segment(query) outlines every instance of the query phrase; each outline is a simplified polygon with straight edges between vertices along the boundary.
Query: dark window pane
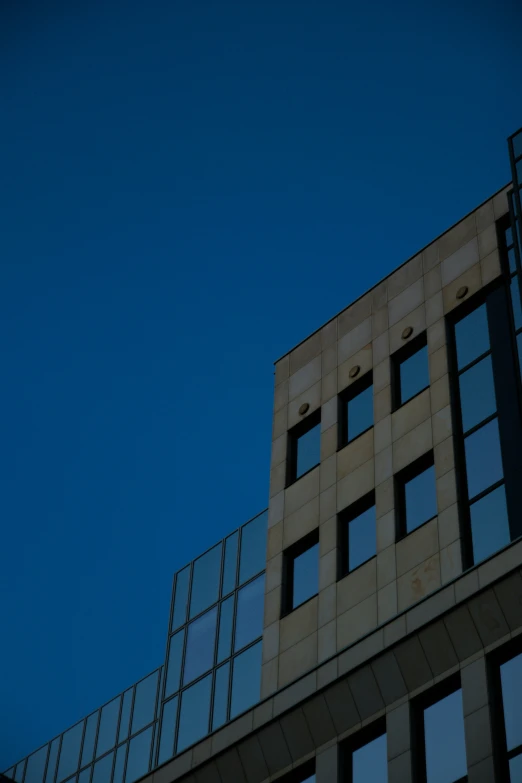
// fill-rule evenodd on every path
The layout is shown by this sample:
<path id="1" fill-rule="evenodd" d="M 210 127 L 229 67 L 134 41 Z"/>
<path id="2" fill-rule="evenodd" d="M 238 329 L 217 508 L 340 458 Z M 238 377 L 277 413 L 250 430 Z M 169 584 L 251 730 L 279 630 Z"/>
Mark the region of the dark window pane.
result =
<path id="1" fill-rule="evenodd" d="M 180 685 L 181 667 L 183 651 L 183 647 L 185 631 L 183 630 L 172 636 L 170 641 L 165 697 L 166 698 L 178 690 Z"/>
<path id="2" fill-rule="evenodd" d="M 424 710 L 425 743 L 427 778 L 427 783 L 452 783 L 467 775 L 467 770 L 462 699 L 462 693 L 460 689 Z"/>
<path id="3" fill-rule="evenodd" d="M 513 150 L 515 159 L 522 155 L 522 131 L 518 131 L 512 138 Z"/>
<path id="4" fill-rule="evenodd" d="M 496 412 L 496 402 L 491 355 L 487 357 L 463 373 L 459 378 L 463 428 L 465 432 Z"/>
<path id="5" fill-rule="evenodd" d="M 176 579 L 175 595 L 172 626 L 173 631 L 185 623 L 187 618 L 187 612 L 189 585 L 190 573 L 190 565 L 178 573 Z"/>
<path id="6" fill-rule="evenodd" d="M 217 607 L 214 608 L 194 621 L 188 626 L 187 647 L 183 678 L 183 683 L 186 684 L 197 678 L 212 667 L 214 659 L 214 651 L 217 617 Z"/>
<path id="7" fill-rule="evenodd" d="M 241 549 L 239 583 L 241 584 L 248 580 L 265 569 L 267 523 L 267 512 L 264 512 L 242 527 L 241 534 Z"/>
<path id="8" fill-rule="evenodd" d="M 225 665 L 217 669 L 215 679 L 215 687 L 213 713 L 212 726 L 212 731 L 226 723 L 227 717 L 228 694 L 229 684 L 230 664 L 228 661 Z"/>
<path id="9" fill-rule="evenodd" d="M 522 372 L 522 333 L 518 334 L 516 338 L 517 342 L 517 347 L 519 362 L 519 366 Z"/>
<path id="10" fill-rule="evenodd" d="M 59 761 L 57 782 L 59 783 L 67 778 L 76 771 L 79 765 L 79 757 L 84 725 L 84 720 L 81 723 L 77 724 L 69 730 L 63 735 Z"/>
<path id="11" fill-rule="evenodd" d="M 48 745 L 46 745 L 28 758 L 25 779 L 25 783 L 43 783 L 43 778 L 47 757 Z"/>
<path id="12" fill-rule="evenodd" d="M 508 256 L 509 268 L 511 272 L 515 272 L 516 270 L 516 263 L 515 252 L 514 247 L 511 247 L 508 251 Z"/>
<path id="13" fill-rule="evenodd" d="M 520 783 L 522 780 L 522 753 L 509 761 L 509 765 L 510 777 L 511 783 Z"/>
<path id="14" fill-rule="evenodd" d="M 429 375 L 428 356 L 427 345 L 422 348 L 400 364 L 400 390 L 401 404 L 403 404 L 429 385 Z"/>
<path id="15" fill-rule="evenodd" d="M 513 313 L 515 325 L 515 329 L 519 330 L 522 326 L 522 313 L 518 281 L 518 277 L 513 277 L 510 288 L 511 297 Z"/>
<path id="16" fill-rule="evenodd" d="M 238 534 L 236 533 L 228 537 L 225 542 L 225 557 L 223 578 L 222 595 L 226 595 L 234 589 L 236 584 L 237 558 Z"/>
<path id="17" fill-rule="evenodd" d="M 352 440 L 369 428 L 373 426 L 373 385 L 372 385 L 347 402 L 348 441 Z"/>
<path id="18" fill-rule="evenodd" d="M 513 244 L 513 236 L 511 226 L 510 226 L 506 229 L 505 234 L 505 238 L 507 248 Z"/>
<path id="19" fill-rule="evenodd" d="M 132 706 L 133 689 L 129 688 L 123 695 L 123 704 L 122 706 L 121 717 L 118 735 L 118 743 L 127 738 L 129 730 L 131 706 Z"/>
<path id="20" fill-rule="evenodd" d="M 87 718 L 85 734 L 83 744 L 81 762 L 81 767 L 85 766 L 93 760 L 94 748 L 99 713 L 97 712 Z"/>
<path id="21" fill-rule="evenodd" d="M 297 463 L 296 478 L 300 477 L 317 465 L 320 461 L 320 424 L 318 424 L 297 439 Z"/>
<path id="22" fill-rule="evenodd" d="M 177 749 L 178 753 L 190 745 L 206 736 L 208 732 L 212 676 L 211 674 L 182 693 L 180 720 Z"/>
<path id="23" fill-rule="evenodd" d="M 16 783 L 22 783 L 23 779 L 26 761 L 25 758 L 23 761 L 19 762 L 15 770 L 14 777 Z"/>
<path id="24" fill-rule="evenodd" d="M 487 316 L 485 303 L 456 324 L 455 330 L 457 353 L 457 360 L 459 369 L 467 365 L 479 356 L 488 351 L 490 347 Z"/>
<path id="25" fill-rule="evenodd" d="M 465 447 L 468 490 L 470 499 L 501 479 L 503 475 L 498 426 L 498 420 L 495 419 L 464 439 Z"/>
<path id="26" fill-rule="evenodd" d="M 373 505 L 372 507 L 353 519 L 348 524 L 348 565 L 349 571 L 353 570 L 366 561 L 375 556 L 376 552 L 376 531 L 375 508 Z"/>
<path id="27" fill-rule="evenodd" d="M 229 657 L 231 654 L 234 605 L 234 596 L 231 596 L 222 602 L 220 608 L 220 625 L 218 643 L 218 650 L 217 661 L 218 663 Z"/>
<path id="28" fill-rule="evenodd" d="M 522 654 L 520 654 L 505 663 L 500 668 L 501 672 L 502 692 L 507 747 L 508 751 L 513 749 L 522 744 Z"/>
<path id="29" fill-rule="evenodd" d="M 132 734 L 138 731 L 154 720 L 158 680 L 158 672 L 154 672 L 136 686 L 132 723 Z"/>
<path id="30" fill-rule="evenodd" d="M 129 743 L 129 747 L 125 779 L 126 783 L 132 783 L 147 773 L 150 767 L 150 757 L 152 734 L 152 726 L 148 729 L 134 737 Z"/>
<path id="31" fill-rule="evenodd" d="M 113 779 L 113 783 L 123 783 L 123 776 L 125 760 L 127 749 L 127 744 L 124 744 L 117 749 L 116 754 L 116 759 L 114 768 Z"/>
<path id="32" fill-rule="evenodd" d="M 386 735 L 382 735 L 353 752 L 352 757 L 353 778 L 352 779 L 353 783 L 387 783 L 388 778 L 387 763 L 387 744 Z"/>
<path id="33" fill-rule="evenodd" d="M 219 589 L 221 565 L 221 557 L 222 545 L 219 544 L 193 563 L 194 564 L 190 610 L 190 617 L 192 618 L 217 601 L 219 596 Z"/>
<path id="34" fill-rule="evenodd" d="M 90 783 L 90 782 L 92 767 L 90 766 L 85 769 L 79 774 L 77 779 L 78 783 Z"/>
<path id="35" fill-rule="evenodd" d="M 478 563 L 505 546 L 509 543 L 510 537 L 505 492 L 505 487 L 502 485 L 470 506 L 473 550 L 474 563 Z"/>
<path id="36" fill-rule="evenodd" d="M 162 764 L 174 755 L 174 741 L 178 701 L 177 696 L 164 704 L 162 713 L 161 734 L 159 744 L 159 751 L 158 764 Z"/>
<path id="37" fill-rule="evenodd" d="M 15 768 L 13 767 L 5 773 L 8 778 L 14 778 L 14 776 Z"/>
<path id="38" fill-rule="evenodd" d="M 292 608 L 295 608 L 318 593 L 318 575 L 319 545 L 316 544 L 294 559 L 293 568 L 293 601 Z"/>
<path id="39" fill-rule="evenodd" d="M 431 466 L 420 474 L 406 483 L 405 488 L 406 530 L 409 533 L 430 519 L 437 515 L 436 484 L 434 466 Z"/>
<path id="40" fill-rule="evenodd" d="M 244 587 L 238 592 L 237 603 L 235 637 L 235 641 L 234 650 L 236 651 L 242 648 L 262 635 L 263 629 L 264 597 L 264 575 L 263 575 Z"/>
<path id="41" fill-rule="evenodd" d="M 260 697 L 261 671 L 261 663 L 262 643 L 259 642 L 236 657 L 233 663 L 233 677 L 230 715 L 231 719 L 251 707 L 259 701 Z"/>
<path id="42" fill-rule="evenodd" d="M 46 775 L 46 783 L 53 783 L 55 774 L 58 755 L 59 745 L 59 737 L 52 741 L 47 768 Z"/>
<path id="43" fill-rule="evenodd" d="M 115 753 L 111 752 L 95 763 L 93 771 L 92 783 L 109 783 L 111 779 L 113 761 Z"/>
<path id="44" fill-rule="evenodd" d="M 96 755 L 98 757 L 102 755 L 110 749 L 114 747 L 116 743 L 116 734 L 120 707 L 121 697 L 118 697 L 102 708 L 97 742 Z"/>

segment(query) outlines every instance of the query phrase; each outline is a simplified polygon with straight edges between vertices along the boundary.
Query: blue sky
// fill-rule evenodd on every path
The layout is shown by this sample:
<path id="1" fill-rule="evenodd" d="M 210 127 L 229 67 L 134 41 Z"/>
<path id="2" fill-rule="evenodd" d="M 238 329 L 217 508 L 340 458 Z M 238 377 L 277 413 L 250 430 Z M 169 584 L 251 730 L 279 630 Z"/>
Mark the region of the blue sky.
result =
<path id="1" fill-rule="evenodd" d="M 0 192 L 0 338 L 3 369 L 0 468 L 2 525 L 0 715 L 0 769 L 6 767 L 163 662 L 172 573 L 267 504 L 273 374 L 273 361 L 510 179 L 505 138 L 522 124 L 519 35 L 521 14 L 514 2 L 461 4 L 378 1 L 370 5 L 328 0 L 248 0 L 37 2 L 5 0 L 0 11 L 0 138 L 2 181 Z"/>

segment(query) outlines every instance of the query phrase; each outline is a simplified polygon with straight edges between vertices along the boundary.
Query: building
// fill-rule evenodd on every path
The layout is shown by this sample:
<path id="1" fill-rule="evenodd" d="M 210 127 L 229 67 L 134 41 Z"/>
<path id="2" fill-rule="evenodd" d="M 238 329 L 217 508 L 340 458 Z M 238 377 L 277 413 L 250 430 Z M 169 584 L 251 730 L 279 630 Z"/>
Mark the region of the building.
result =
<path id="1" fill-rule="evenodd" d="M 522 780 L 522 339 L 521 257 L 522 129 L 509 140 L 513 182 L 486 201 L 276 363 L 269 508 L 183 569 L 175 577 L 164 665 L 5 773 L 19 783 L 132 783 L 141 777 L 144 783 L 305 783 L 367 783 L 514 783 Z"/>

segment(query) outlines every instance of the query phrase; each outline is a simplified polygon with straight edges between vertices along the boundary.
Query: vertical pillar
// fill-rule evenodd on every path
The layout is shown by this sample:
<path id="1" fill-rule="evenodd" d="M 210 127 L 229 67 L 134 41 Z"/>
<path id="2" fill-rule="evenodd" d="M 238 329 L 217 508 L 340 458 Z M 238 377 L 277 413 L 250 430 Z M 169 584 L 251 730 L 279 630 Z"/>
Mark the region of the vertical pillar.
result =
<path id="1" fill-rule="evenodd" d="M 339 753 L 337 741 L 334 744 L 318 753 L 316 757 L 316 783 L 333 783 L 339 780 L 339 773 L 338 769 L 339 761 Z"/>
<path id="2" fill-rule="evenodd" d="M 461 671 L 466 750 L 468 770 L 468 783 L 492 783 L 496 780 L 493 761 L 493 748 L 491 715 L 487 677 L 486 658 L 483 656 L 464 667 Z"/>
<path id="3" fill-rule="evenodd" d="M 412 783 L 413 779 L 410 716 L 410 706 L 407 702 L 386 713 L 387 738 L 388 770 L 388 783 Z"/>

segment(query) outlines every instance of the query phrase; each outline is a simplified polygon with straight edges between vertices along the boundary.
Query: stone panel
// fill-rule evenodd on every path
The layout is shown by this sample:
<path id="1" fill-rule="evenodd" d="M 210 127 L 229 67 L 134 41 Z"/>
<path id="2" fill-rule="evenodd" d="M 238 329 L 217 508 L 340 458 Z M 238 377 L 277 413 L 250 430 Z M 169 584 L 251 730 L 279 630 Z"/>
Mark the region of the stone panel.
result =
<path id="1" fill-rule="evenodd" d="M 385 707 L 385 705 L 374 675 L 370 666 L 365 666 L 348 676 L 348 683 L 354 699 L 358 712 L 363 720 L 372 716 L 377 712 Z"/>
<path id="2" fill-rule="evenodd" d="M 409 691 L 413 691 L 431 681 L 433 674 L 431 670 L 426 656 L 417 636 L 413 636 L 394 647 L 393 651 L 400 668 L 403 677 Z"/>
<path id="3" fill-rule="evenodd" d="M 302 709 L 295 709 L 280 719 L 280 723 L 291 755 L 294 762 L 298 761 L 307 754 L 315 750 L 314 742 L 306 721 Z"/>

